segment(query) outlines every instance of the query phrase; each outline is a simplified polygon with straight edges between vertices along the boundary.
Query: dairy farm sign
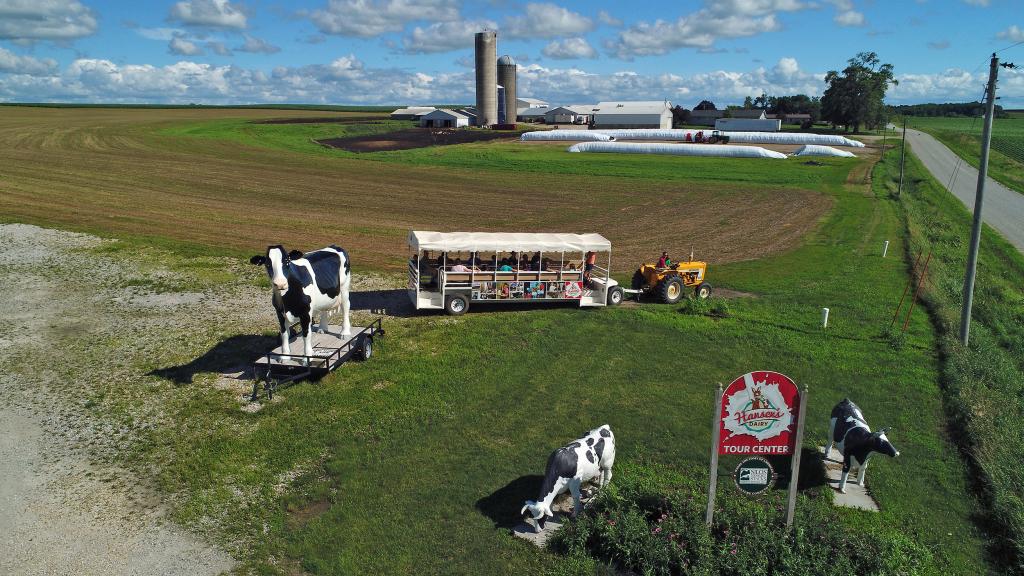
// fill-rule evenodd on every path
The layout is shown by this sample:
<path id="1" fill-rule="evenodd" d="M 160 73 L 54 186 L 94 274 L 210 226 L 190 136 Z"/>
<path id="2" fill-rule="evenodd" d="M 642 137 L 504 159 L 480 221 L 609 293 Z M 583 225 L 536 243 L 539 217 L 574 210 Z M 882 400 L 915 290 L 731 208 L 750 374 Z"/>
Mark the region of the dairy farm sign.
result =
<path id="1" fill-rule="evenodd" d="M 791 456 L 786 526 L 791 526 L 795 508 L 795 501 L 803 433 L 803 422 L 807 399 L 807 387 L 800 391 L 792 380 L 783 374 L 771 371 L 752 371 L 737 378 L 724 390 L 718 385 L 712 427 L 712 446 L 709 473 L 709 495 L 706 519 L 708 526 L 712 524 L 718 475 L 718 460 L 720 455 L 753 456 Z M 736 483 L 739 488 L 749 493 L 739 480 L 740 469 L 738 467 Z"/>
<path id="2" fill-rule="evenodd" d="M 796 415 L 799 410 L 800 394 L 794 382 L 778 372 L 760 371 L 747 373 L 733 381 L 724 391 L 720 407 L 718 453 L 722 455 L 792 455 L 795 436 Z"/>

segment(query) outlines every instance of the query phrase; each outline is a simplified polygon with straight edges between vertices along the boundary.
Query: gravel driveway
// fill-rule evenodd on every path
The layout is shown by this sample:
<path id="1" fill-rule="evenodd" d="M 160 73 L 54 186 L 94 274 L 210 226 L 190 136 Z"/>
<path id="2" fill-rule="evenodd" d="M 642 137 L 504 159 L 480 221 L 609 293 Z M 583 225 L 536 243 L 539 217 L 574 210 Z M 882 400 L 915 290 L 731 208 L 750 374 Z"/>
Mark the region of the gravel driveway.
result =
<path id="1" fill-rule="evenodd" d="M 100 348 L 101 337 L 123 330 L 123 315 L 132 312 L 127 307 L 116 313 L 108 290 L 121 271 L 117 259 L 88 252 L 104 242 L 96 237 L 21 225 L 0 225 L 0 325 L 5 326 L 0 336 L 0 483 L 0 575 L 214 575 L 230 570 L 235 562 L 226 554 L 163 520 L 166 507 L 146 484 L 112 463 L 98 463 L 97 453 L 116 451 L 119 432 L 89 418 L 76 391 L 86 392 L 97 375 L 123 376 L 103 368 L 114 365 Z M 85 369 L 72 375 L 62 370 L 58 353 L 68 349 L 71 362 L 81 363 Z M 100 328 L 103 318 L 112 326 Z"/>
<path id="2" fill-rule="evenodd" d="M 973 211 L 979 170 L 962 161 L 957 171 L 959 157 L 932 136 L 917 130 L 907 129 L 907 138 L 911 148 L 937 180 L 966 205 L 969 210 Z M 983 208 L 983 220 L 999 232 L 1020 251 L 1024 253 L 1024 195 L 1014 191 L 988 177 Z M 951 186 L 951 176 L 956 169 L 956 177 Z"/>

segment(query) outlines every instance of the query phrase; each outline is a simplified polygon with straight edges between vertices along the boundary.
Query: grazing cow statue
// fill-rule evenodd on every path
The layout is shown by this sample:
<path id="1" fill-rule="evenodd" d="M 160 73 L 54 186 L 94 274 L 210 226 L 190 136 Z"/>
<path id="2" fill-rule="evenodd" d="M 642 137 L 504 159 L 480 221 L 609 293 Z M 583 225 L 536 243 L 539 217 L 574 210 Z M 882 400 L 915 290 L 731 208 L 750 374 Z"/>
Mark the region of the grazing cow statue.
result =
<path id="1" fill-rule="evenodd" d="M 843 467 L 838 491 L 844 493 L 849 472 L 855 464 L 859 469 L 857 484 L 863 487 L 868 460 L 875 451 L 892 457 L 899 457 L 899 452 L 888 439 L 885 434 L 888 428 L 872 433 L 859 407 L 847 398 L 838 403 L 831 412 L 829 435 L 830 442 L 824 454 L 827 458 L 834 443 L 843 458 Z"/>
<path id="2" fill-rule="evenodd" d="M 589 432 L 581 438 L 553 452 L 548 459 L 543 483 L 538 501 L 527 500 L 520 513 L 525 515 L 528 511 L 530 516 L 537 524 L 538 529 L 543 530 L 546 520 L 553 515 L 551 507 L 556 497 L 568 489 L 574 498 L 573 517 L 581 510 L 581 484 L 599 476 L 599 485 L 602 489 L 611 480 L 615 454 L 615 441 L 610 426 L 604 425 Z"/>
<path id="3" fill-rule="evenodd" d="M 264 265 L 273 287 L 272 301 L 277 313 L 281 332 L 282 354 L 291 354 L 289 342 L 289 327 L 296 321 L 300 322 L 304 341 L 304 354 L 307 358 L 312 356 L 311 322 L 314 314 L 319 313 L 318 332 L 323 333 L 328 329 L 329 313 L 340 308 L 343 315 L 342 336 L 349 336 L 351 332 L 349 313 L 349 292 L 351 277 L 350 262 L 346 251 L 334 245 L 304 254 L 298 251 L 287 252 L 282 245 L 268 246 L 265 256 L 253 256 L 249 262 L 254 265 Z"/>

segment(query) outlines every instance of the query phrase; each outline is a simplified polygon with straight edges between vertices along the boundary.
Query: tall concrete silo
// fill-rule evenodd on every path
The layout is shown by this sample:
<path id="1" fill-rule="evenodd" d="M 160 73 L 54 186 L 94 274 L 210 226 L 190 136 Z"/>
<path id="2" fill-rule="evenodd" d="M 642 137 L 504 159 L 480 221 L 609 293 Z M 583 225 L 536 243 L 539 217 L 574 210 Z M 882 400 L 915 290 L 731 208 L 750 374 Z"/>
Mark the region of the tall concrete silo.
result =
<path id="1" fill-rule="evenodd" d="M 495 31 L 484 31 L 475 34 L 476 103 L 478 126 L 489 126 L 498 123 L 497 104 L 497 82 L 496 52 L 497 36 Z"/>
<path id="2" fill-rule="evenodd" d="M 517 65 L 510 55 L 503 55 L 497 62 L 497 83 L 504 87 L 504 107 L 506 114 L 506 123 L 513 124 L 516 122 L 517 109 L 517 94 L 516 90 L 517 70 Z"/>

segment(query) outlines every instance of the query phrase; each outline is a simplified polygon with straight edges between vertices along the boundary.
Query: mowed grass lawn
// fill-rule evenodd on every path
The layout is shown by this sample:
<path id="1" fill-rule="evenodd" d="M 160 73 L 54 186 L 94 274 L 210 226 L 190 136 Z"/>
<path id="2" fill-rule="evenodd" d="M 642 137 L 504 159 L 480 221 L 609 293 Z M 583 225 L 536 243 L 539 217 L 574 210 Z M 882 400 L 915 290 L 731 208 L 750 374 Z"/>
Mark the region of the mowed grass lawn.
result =
<path id="1" fill-rule="evenodd" d="M 232 178 L 280 178 L 279 171 L 294 175 L 321 165 L 376 167 L 361 176 L 367 197 L 396 192 L 395 177 L 431 175 L 431 182 L 471 182 L 465 192 L 444 188 L 444 205 L 496 199 L 482 183 L 516 196 L 510 212 L 533 226 L 613 231 L 613 247 L 633 237 L 633 255 L 654 254 L 669 241 L 680 254 L 696 238 L 708 243 L 736 237 L 735 262 L 711 259 L 710 282 L 756 296 L 729 300 L 727 318 L 684 314 L 680 306 L 646 304 L 607 309 L 496 309 L 456 318 L 427 315 L 387 322 L 388 336 L 372 362 L 348 365 L 319 383 L 292 386 L 254 415 L 239 411 L 236 398 L 213 386 L 216 374 L 202 375 L 166 430 L 135 465 L 156 467 L 162 488 L 174 496 L 176 519 L 202 529 L 212 517 L 224 540 L 246 542 L 245 566 L 268 574 L 303 569 L 319 574 L 370 573 L 521 574 L 577 570 L 562 557 L 536 548 L 508 534 L 532 476 L 541 474 L 549 451 L 597 425 L 609 423 L 618 436 L 617 474 L 627 478 L 633 466 L 649 463 L 692 478 L 706 478 L 713 388 L 753 369 L 779 370 L 810 388 L 806 451 L 824 443 L 830 408 L 845 396 L 855 400 L 875 427 L 889 426 L 901 458 L 873 460 L 867 483 L 883 510 L 878 514 L 840 510 L 836 522 L 909 533 L 933 551 L 929 573 L 983 574 L 983 541 L 971 521 L 975 504 L 966 487 L 964 468 L 945 432 L 935 335 L 924 310 L 916 309 L 905 345 L 897 350 L 882 335 L 908 279 L 904 227 L 898 203 L 862 182 L 867 160 L 826 160 L 818 167 L 800 161 L 712 160 L 565 155 L 558 148 L 475 145 L 413 151 L 373 160 L 221 141 L 126 127 L 125 144 L 147 158 L 173 158 L 169 167 L 208 161 L 215 166 L 232 166 Z M 210 233 L 192 235 L 186 218 L 171 213 L 175 227 L 165 227 L 143 212 L 134 228 L 97 216 L 82 226 L 116 235 L 156 237 L 168 246 L 221 251 L 243 249 Z M 6 216 L 62 225 L 75 222 L 54 196 L 39 196 L 46 180 L 29 190 L 29 169 L 17 169 L 17 199 L 0 192 Z M 228 190 L 222 217 L 248 218 L 265 198 L 251 188 L 189 180 L 199 198 Z M 816 227 L 802 229 L 800 247 L 778 240 L 786 212 L 812 202 L 828 213 Z M 213 328 L 185 344 L 177 356 L 155 359 L 146 371 L 190 362 L 233 335 Z M 140 206 L 188 197 L 180 188 L 165 189 L 165 176 L 133 198 L 130 189 L 119 192 L 125 219 Z M 809 475 L 798 505 L 798 515 L 829 506 L 830 490 Z M 730 213 L 735 220 L 693 219 L 673 202 L 692 210 L 748 202 L 752 211 Z M 352 250 L 357 267 L 387 268 L 391 263 L 380 249 Z M 389 205 L 386 196 L 381 203 L 413 222 L 421 205 Z M 577 220 L 560 220 L 573 202 L 587 205 Z M 83 212 L 96 211 L 97 198 L 85 194 L 76 199 Z M 62 141 L 26 135 L 37 151 Z M 668 221 L 659 228 L 633 218 L 644 213 Z M 543 185 L 550 195 L 573 194 L 559 204 L 544 204 Z M 818 326 L 823 305 L 833 311 L 827 331 Z M 335 210 L 329 214 L 341 241 L 348 238 Z M 59 179 L 77 182 L 73 168 L 58 166 Z M 724 478 L 721 498 L 740 498 Z M 116 130 L 103 129 L 102 142 L 117 142 Z M 617 255 L 624 272 L 637 258 Z M 891 240 L 888 259 L 879 258 L 883 240 Z M 791 199 L 763 216 L 779 195 Z M 432 191 L 410 183 L 423 201 Z M 250 495 L 270 505 L 246 506 Z M 295 477 L 284 492 L 281 479 Z M 9 142 L 17 131 L 0 131 Z"/>
<path id="2" fill-rule="evenodd" d="M 996 118 L 993 123 L 992 144 L 990 153 L 989 176 L 1016 191 L 1024 194 L 1024 114 L 1012 113 L 1010 118 Z M 941 141 L 975 168 L 979 167 L 983 118 L 908 117 L 908 127 L 928 132 Z"/>

